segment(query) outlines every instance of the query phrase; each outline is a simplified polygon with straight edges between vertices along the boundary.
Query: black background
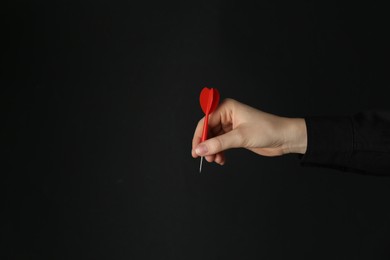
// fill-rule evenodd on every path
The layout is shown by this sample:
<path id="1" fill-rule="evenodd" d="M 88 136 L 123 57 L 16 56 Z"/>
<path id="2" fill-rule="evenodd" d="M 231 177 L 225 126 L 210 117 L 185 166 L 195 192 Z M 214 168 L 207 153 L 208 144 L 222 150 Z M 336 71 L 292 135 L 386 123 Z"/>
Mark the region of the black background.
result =
<path id="1" fill-rule="evenodd" d="M 361 4 L 259 1 L 245 2 L 238 1 L 146 2 L 140 4 L 135 1 L 15 1 L 2 6 L 2 41 L 1 86 L 3 110 L 2 138 L 5 152 L 2 174 L 5 183 L 6 199 L 2 232 L 5 248 L 2 253 L 12 259 L 289 259 L 390 259 L 390 179 L 326 169 L 301 167 L 296 155 L 273 158 L 260 157 L 243 149 L 227 151 L 228 161 L 224 167 L 206 163 L 202 174 L 198 172 L 199 162 L 190 156 L 192 133 L 202 115 L 197 97 L 204 86 L 219 88 L 222 98 L 229 97 L 271 113 L 295 117 L 310 115 L 347 115 L 367 109 L 389 109 L 388 80 L 389 65 L 388 16 L 385 8 L 370 1 Z"/>

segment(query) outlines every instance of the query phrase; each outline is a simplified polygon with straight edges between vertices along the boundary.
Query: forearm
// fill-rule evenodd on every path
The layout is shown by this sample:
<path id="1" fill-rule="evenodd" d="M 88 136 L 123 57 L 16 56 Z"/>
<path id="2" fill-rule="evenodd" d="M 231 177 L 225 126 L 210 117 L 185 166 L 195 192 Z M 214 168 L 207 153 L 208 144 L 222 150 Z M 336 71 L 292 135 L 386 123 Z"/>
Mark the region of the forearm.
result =
<path id="1" fill-rule="evenodd" d="M 368 174 L 381 175 L 390 175 L 390 112 L 373 112 L 365 112 L 349 117 L 311 117 L 305 118 L 307 129 L 307 150 L 302 159 L 302 165 L 328 167 L 335 168 L 347 171 L 354 171 Z"/>

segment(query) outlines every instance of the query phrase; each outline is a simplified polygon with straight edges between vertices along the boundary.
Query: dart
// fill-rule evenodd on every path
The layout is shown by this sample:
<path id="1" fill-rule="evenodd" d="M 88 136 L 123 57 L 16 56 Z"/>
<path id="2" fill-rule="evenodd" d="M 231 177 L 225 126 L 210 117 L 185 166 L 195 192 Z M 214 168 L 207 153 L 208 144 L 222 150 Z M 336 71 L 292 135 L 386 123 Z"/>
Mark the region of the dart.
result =
<path id="1" fill-rule="evenodd" d="M 210 88 L 204 87 L 206 88 L 203 88 L 200 94 L 200 103 L 203 113 L 204 111 L 205 116 L 202 134 L 201 142 L 203 142 L 207 140 L 208 128 L 208 123 L 209 115 L 215 110 L 218 105 L 220 97 L 220 95 L 217 89 L 213 88 L 208 89 Z M 202 168 L 203 157 L 202 155 L 200 162 L 199 172 L 201 172 Z"/>

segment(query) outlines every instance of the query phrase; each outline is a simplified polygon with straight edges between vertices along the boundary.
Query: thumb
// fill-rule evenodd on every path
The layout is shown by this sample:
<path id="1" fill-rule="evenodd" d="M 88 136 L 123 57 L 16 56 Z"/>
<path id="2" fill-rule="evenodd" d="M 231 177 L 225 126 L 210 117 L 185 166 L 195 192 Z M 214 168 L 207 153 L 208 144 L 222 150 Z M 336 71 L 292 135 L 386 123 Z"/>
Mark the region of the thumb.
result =
<path id="1" fill-rule="evenodd" d="M 236 148 L 241 146 L 241 138 L 237 130 L 233 130 L 225 134 L 217 136 L 213 138 L 207 140 L 199 144 L 195 149 L 195 151 L 198 156 L 213 155 L 228 149 L 232 148 Z"/>

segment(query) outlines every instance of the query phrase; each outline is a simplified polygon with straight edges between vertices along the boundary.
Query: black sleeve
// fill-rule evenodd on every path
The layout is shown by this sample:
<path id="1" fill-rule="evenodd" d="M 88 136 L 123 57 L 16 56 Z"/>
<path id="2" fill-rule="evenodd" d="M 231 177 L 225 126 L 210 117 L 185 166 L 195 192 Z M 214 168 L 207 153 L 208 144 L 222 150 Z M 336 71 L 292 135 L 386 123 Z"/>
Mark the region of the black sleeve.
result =
<path id="1" fill-rule="evenodd" d="M 334 168 L 346 171 L 352 171 L 365 174 L 390 176 L 390 111 L 365 111 L 349 117 L 305 117 L 308 139 L 308 144 L 306 153 L 301 159 L 302 166 L 317 166 Z"/>

